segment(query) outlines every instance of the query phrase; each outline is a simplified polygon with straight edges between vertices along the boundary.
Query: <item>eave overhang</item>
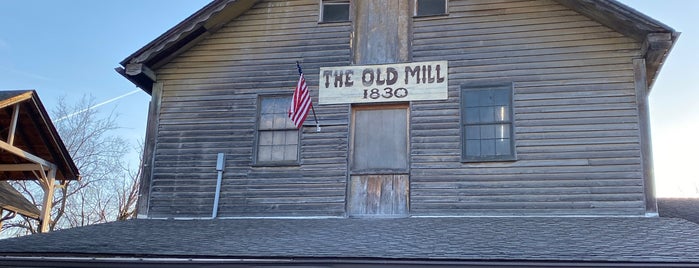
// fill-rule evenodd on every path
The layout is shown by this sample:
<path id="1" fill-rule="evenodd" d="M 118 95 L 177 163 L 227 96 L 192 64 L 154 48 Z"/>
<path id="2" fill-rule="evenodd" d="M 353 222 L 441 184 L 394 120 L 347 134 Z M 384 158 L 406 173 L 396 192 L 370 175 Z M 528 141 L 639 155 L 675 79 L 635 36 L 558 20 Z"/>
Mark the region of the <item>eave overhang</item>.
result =
<path id="1" fill-rule="evenodd" d="M 560 4 L 578 12 L 624 35 L 633 39 L 642 44 L 641 49 L 641 57 L 646 60 L 646 66 L 648 89 L 650 90 L 655 81 L 660 70 L 671 49 L 681 34 L 668 26 L 638 11 L 615 0 L 554 0 Z"/>
<path id="2" fill-rule="evenodd" d="M 116 68 L 117 72 L 151 95 L 152 83 L 156 81 L 156 76 L 138 70 L 156 70 L 184 51 L 193 46 L 199 41 L 217 30 L 232 19 L 236 18 L 260 0 L 215 0 L 120 62 L 121 67 Z M 648 88 L 650 89 L 671 49 L 680 34 L 670 27 L 641 13 L 634 9 L 615 0 L 555 0 L 555 1 L 637 41 L 642 44 L 642 57 L 646 59 Z"/>
<path id="3" fill-rule="evenodd" d="M 121 67 L 117 67 L 116 71 L 149 94 L 152 92 L 152 83 L 156 81 L 155 73 L 151 71 L 160 67 L 168 62 L 173 58 L 185 51 L 202 39 L 221 28 L 224 24 L 237 17 L 254 5 L 259 0 L 215 0 L 210 3 L 169 30 L 120 62 Z"/>

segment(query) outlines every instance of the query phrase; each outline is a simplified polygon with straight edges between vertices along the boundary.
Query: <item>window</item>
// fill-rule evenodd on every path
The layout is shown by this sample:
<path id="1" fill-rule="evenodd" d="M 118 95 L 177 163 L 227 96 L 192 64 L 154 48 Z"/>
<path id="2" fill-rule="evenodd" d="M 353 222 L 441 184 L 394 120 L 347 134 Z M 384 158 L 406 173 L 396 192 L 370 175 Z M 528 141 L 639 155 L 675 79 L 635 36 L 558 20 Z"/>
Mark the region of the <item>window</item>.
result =
<path id="1" fill-rule="evenodd" d="M 479 86 L 463 85 L 461 93 L 462 154 L 462 161 L 467 162 L 515 160 L 513 120 L 513 98 L 512 83 L 499 85 Z"/>
<path id="2" fill-rule="evenodd" d="M 340 22 L 349 21 L 349 10 L 350 5 L 349 0 L 321 0 L 320 15 L 320 22 Z"/>
<path id="3" fill-rule="evenodd" d="M 291 96 L 261 96 L 259 102 L 259 113 L 257 130 L 257 140 L 255 160 L 255 164 L 260 165 L 289 165 L 298 164 L 299 152 L 299 132 L 288 117 L 288 109 L 291 100 Z"/>
<path id="4" fill-rule="evenodd" d="M 443 15 L 447 14 L 447 0 L 415 0 L 415 16 L 426 16 Z"/>

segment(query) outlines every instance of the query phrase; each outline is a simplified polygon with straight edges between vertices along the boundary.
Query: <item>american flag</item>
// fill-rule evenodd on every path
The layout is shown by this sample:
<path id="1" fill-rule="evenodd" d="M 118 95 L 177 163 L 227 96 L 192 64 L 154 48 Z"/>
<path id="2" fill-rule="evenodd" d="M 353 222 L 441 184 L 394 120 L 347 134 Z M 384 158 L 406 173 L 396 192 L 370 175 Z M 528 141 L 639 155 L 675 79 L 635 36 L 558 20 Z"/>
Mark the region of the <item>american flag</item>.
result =
<path id="1" fill-rule="evenodd" d="M 311 100 L 305 79 L 301 70 L 299 66 L 299 71 L 300 77 L 296 86 L 288 112 L 289 117 L 297 128 L 300 128 L 308 115 L 309 111 L 312 106 Z"/>

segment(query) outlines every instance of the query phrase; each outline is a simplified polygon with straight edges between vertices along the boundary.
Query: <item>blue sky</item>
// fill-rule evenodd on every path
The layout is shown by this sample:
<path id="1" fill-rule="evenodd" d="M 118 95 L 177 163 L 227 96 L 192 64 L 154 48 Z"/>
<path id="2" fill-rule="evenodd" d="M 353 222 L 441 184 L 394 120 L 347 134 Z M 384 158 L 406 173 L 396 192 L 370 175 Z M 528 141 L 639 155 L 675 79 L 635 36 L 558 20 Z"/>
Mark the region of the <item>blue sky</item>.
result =
<path id="1" fill-rule="evenodd" d="M 76 100 L 90 93 L 97 103 L 134 91 L 136 87 L 114 71 L 119 62 L 209 2 L 205 0 L 132 0 L 108 1 L 82 0 L 50 1 L 46 0 L 5 0 L 0 3 L 0 90 L 19 89 L 36 89 L 48 111 L 53 110 L 60 95 Z M 695 51 L 699 46 L 699 18 L 699 1 L 679 0 L 621 0 L 626 4 L 682 32 L 682 36 L 666 62 L 651 94 L 651 112 L 657 191 L 660 196 L 677 196 L 696 195 L 699 177 L 694 166 L 698 164 L 699 139 L 693 137 L 699 133 L 699 91 L 693 78 L 699 75 L 699 54 Z M 119 114 L 120 135 L 135 142 L 141 139 L 144 133 L 149 96 L 141 91 L 99 108 L 104 114 L 113 111 Z"/>
<path id="2" fill-rule="evenodd" d="M 148 0 L 144 1 L 128 0 L 111 1 L 77 0 L 56 1 L 48 0 L 5 0 L 0 3 L 0 90 L 19 89 L 35 89 L 49 112 L 55 108 L 59 96 L 64 96 L 70 101 L 76 101 L 86 94 L 92 95 L 96 104 L 138 89 L 114 70 L 119 62 L 208 3 L 206 0 Z M 106 114 L 113 112 L 118 114 L 118 123 L 122 128 L 118 134 L 135 143 L 143 139 L 150 95 L 140 91 L 98 108 L 100 112 Z"/>

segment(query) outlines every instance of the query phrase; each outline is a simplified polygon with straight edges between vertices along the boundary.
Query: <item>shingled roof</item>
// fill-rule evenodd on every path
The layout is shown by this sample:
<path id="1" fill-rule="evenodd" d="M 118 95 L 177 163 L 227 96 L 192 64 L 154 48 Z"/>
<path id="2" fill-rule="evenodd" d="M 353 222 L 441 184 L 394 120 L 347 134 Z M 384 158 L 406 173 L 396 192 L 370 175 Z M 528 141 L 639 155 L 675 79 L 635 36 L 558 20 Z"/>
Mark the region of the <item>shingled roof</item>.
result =
<path id="1" fill-rule="evenodd" d="M 690 221 L 699 224 L 699 198 L 669 198 L 658 198 L 658 207 L 661 218 L 662 217 L 682 218 Z"/>
<path id="2" fill-rule="evenodd" d="M 4 240 L 0 244 L 0 264 L 27 265 L 33 261 L 45 262 L 57 266 L 98 260 L 103 268 L 131 261 L 199 264 L 213 263 L 242 264 L 283 264 L 288 265 L 342 263 L 422 264 L 469 263 L 508 263 L 512 265 L 558 265 L 574 263 L 606 265 L 658 266 L 681 263 L 689 267 L 699 267 L 699 226 L 686 220 L 667 218 L 599 218 L 515 217 L 507 218 L 411 218 L 389 219 L 227 219 L 205 220 L 134 220 L 96 225 Z"/>

